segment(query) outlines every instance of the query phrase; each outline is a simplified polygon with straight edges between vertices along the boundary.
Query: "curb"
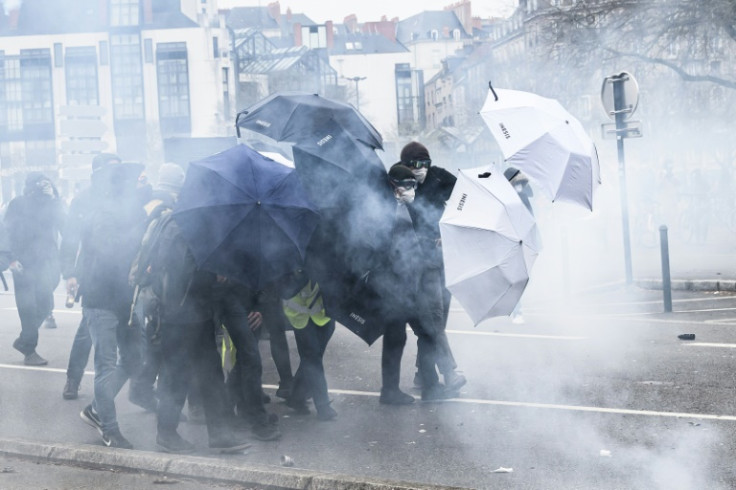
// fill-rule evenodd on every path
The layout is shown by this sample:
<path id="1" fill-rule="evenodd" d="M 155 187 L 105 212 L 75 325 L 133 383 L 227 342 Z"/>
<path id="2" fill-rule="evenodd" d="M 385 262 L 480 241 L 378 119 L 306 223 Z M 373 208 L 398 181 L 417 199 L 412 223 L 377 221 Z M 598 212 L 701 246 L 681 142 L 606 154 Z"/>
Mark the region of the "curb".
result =
<path id="1" fill-rule="evenodd" d="M 671 280 L 671 289 L 676 290 L 701 291 L 728 291 L 732 292 L 736 291 L 736 280 Z M 639 287 L 646 289 L 662 289 L 662 279 L 642 279 L 633 281 Z"/>
<path id="2" fill-rule="evenodd" d="M 11 439 L 0 439 L 0 454 L 43 462 L 104 469 L 116 469 L 201 480 L 241 485 L 259 485 L 270 489 L 339 490 L 357 489 L 364 490 L 460 490 L 461 487 L 442 486 L 405 482 L 376 480 L 345 475 L 292 468 L 284 468 L 224 461 L 214 458 L 173 455 L 163 453 L 110 448 L 83 444 L 50 444 Z"/>

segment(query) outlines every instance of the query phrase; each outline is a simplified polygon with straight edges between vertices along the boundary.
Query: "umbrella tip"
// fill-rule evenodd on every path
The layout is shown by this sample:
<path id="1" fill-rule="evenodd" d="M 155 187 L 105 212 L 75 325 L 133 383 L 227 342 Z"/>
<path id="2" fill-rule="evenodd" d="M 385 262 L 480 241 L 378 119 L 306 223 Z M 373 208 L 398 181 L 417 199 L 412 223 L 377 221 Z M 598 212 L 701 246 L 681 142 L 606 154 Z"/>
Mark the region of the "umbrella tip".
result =
<path id="1" fill-rule="evenodd" d="M 485 173 L 478 174 L 478 178 L 489 178 L 491 176 L 491 172 L 483 172 Z"/>

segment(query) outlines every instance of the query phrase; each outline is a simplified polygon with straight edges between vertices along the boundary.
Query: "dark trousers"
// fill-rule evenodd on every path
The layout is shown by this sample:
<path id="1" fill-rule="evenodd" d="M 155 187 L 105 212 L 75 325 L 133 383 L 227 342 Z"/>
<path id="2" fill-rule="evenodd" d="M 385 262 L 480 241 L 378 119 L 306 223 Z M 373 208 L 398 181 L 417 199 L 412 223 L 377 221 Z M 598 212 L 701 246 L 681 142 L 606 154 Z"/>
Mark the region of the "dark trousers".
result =
<path id="1" fill-rule="evenodd" d="M 269 337 L 270 351 L 273 360 L 278 373 L 281 386 L 288 386 L 292 384 L 293 378 L 291 367 L 289 347 L 284 326 L 283 312 L 280 317 L 278 313 L 271 311 L 270 307 L 261 312 L 263 316 L 263 328 L 267 329 Z M 280 299 L 277 306 L 281 307 Z"/>
<path id="2" fill-rule="evenodd" d="M 160 334 L 155 324 L 150 323 L 143 325 L 141 321 L 142 350 L 143 364 L 138 375 L 130 380 L 130 391 L 143 398 L 153 397 L 154 393 L 154 387 L 161 368 L 162 360 L 162 354 Z M 138 318 L 143 318 L 142 314 L 135 316 Z"/>
<path id="3" fill-rule="evenodd" d="M 318 410 L 322 406 L 329 404 L 328 386 L 326 381 L 323 363 L 323 358 L 327 345 L 335 330 L 335 321 L 331 320 L 323 326 L 318 326 L 310 319 L 306 326 L 300 329 L 294 328 L 295 339 L 300 359 L 300 363 L 295 375 L 291 397 L 296 400 L 305 400 L 311 397 Z"/>
<path id="4" fill-rule="evenodd" d="M 87 365 L 92 347 L 92 340 L 87 322 L 87 318 L 83 315 L 74 338 L 69 357 L 67 372 L 67 377 L 71 380 L 80 383 Z"/>
<path id="5" fill-rule="evenodd" d="M 247 418 L 253 424 L 268 424 L 268 416 L 263 402 L 262 389 L 262 366 L 257 337 L 250 327 L 248 321 L 248 314 L 241 289 L 236 287 L 216 288 L 214 305 L 217 323 L 224 325 L 233 342 L 236 352 L 235 368 L 237 372 L 234 379 L 239 383 L 235 388 L 239 414 Z"/>
<path id="6" fill-rule="evenodd" d="M 382 390 L 388 390 L 399 389 L 401 360 L 407 339 L 406 330 L 407 320 L 392 320 L 387 322 L 383 339 L 381 368 L 382 366 Z M 435 368 L 436 358 L 436 338 L 433 332 L 424 330 L 420 324 L 409 324 L 417 337 L 418 350 L 417 357 L 417 365 L 422 382 L 423 390 L 429 389 L 440 382 Z"/>
<path id="7" fill-rule="evenodd" d="M 15 300 L 21 324 L 21 332 L 14 346 L 24 355 L 28 355 L 34 352 L 38 343 L 38 330 L 43 322 L 53 309 L 53 292 L 59 280 L 59 276 L 56 277 L 56 282 L 52 282 L 48 277 L 43 277 L 48 275 L 41 272 L 36 272 L 28 267 L 22 272 L 13 271 L 14 289 Z"/>
<path id="8" fill-rule="evenodd" d="M 428 268 L 423 271 L 420 280 L 418 299 L 418 314 L 413 316 L 409 321 L 410 326 L 432 333 L 436 340 L 436 361 L 437 367 L 442 374 L 446 374 L 456 369 L 457 367 L 446 333 L 446 326 L 449 313 L 451 294 L 444 285 L 444 273 L 442 268 Z M 419 367 L 419 358 L 415 366 Z"/>
<path id="9" fill-rule="evenodd" d="M 215 437 L 223 432 L 227 417 L 225 410 L 226 394 L 220 358 L 216 350 L 214 324 L 210 320 L 194 323 L 161 323 L 161 367 L 159 381 L 158 428 L 160 432 L 176 430 L 178 426 L 181 412 L 190 386 L 202 393 L 203 405 L 209 437 Z"/>

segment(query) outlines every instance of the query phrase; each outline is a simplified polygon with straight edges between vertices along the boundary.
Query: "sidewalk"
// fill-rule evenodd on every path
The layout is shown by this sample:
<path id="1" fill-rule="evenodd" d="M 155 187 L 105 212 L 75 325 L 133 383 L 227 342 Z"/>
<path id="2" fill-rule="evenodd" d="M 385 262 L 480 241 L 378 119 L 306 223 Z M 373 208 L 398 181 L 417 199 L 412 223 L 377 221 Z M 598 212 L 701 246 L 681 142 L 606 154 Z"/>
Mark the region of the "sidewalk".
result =
<path id="1" fill-rule="evenodd" d="M 374 490 L 451 490 L 461 488 L 414 483 L 376 480 L 286 467 L 274 467 L 218 458 L 177 455 L 134 450 L 114 449 L 91 445 L 58 443 L 50 444 L 10 439 L 0 439 L 0 455 L 21 459 L 18 463 L 4 462 L 0 466 L 0 488 L 79 488 L 101 486 L 97 488 L 125 488 L 131 485 L 141 489 L 141 482 L 150 483 L 152 488 L 169 483 L 181 483 L 179 479 L 192 480 L 219 485 L 236 485 L 240 488 L 297 489 L 349 489 Z M 106 479 L 106 474 L 90 475 L 89 468 L 99 470 L 123 472 L 129 474 L 131 478 L 116 478 L 126 480 L 113 484 Z M 149 475 L 148 480 L 131 481 L 135 474 Z M 15 470 L 16 466 L 29 470 L 26 462 L 31 462 L 36 466 L 28 471 Z M 10 483 L 13 479 L 18 480 L 17 485 Z M 185 488 L 202 488 L 197 485 L 191 486 Z M 57 478 L 57 474 L 65 477 Z"/>

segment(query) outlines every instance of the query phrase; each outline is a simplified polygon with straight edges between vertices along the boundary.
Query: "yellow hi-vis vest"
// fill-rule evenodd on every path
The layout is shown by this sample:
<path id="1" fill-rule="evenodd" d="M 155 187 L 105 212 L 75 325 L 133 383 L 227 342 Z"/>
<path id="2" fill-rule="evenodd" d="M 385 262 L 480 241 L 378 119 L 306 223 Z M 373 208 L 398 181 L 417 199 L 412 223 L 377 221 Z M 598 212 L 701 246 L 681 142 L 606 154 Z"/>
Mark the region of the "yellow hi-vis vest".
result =
<path id="1" fill-rule="evenodd" d="M 330 318 L 326 316 L 322 298 L 320 293 L 318 284 L 312 285 L 310 280 L 299 293 L 290 299 L 283 301 L 283 306 L 284 312 L 291 325 L 296 329 L 301 329 L 306 327 L 310 318 L 317 326 L 322 326 L 329 322 Z"/>

